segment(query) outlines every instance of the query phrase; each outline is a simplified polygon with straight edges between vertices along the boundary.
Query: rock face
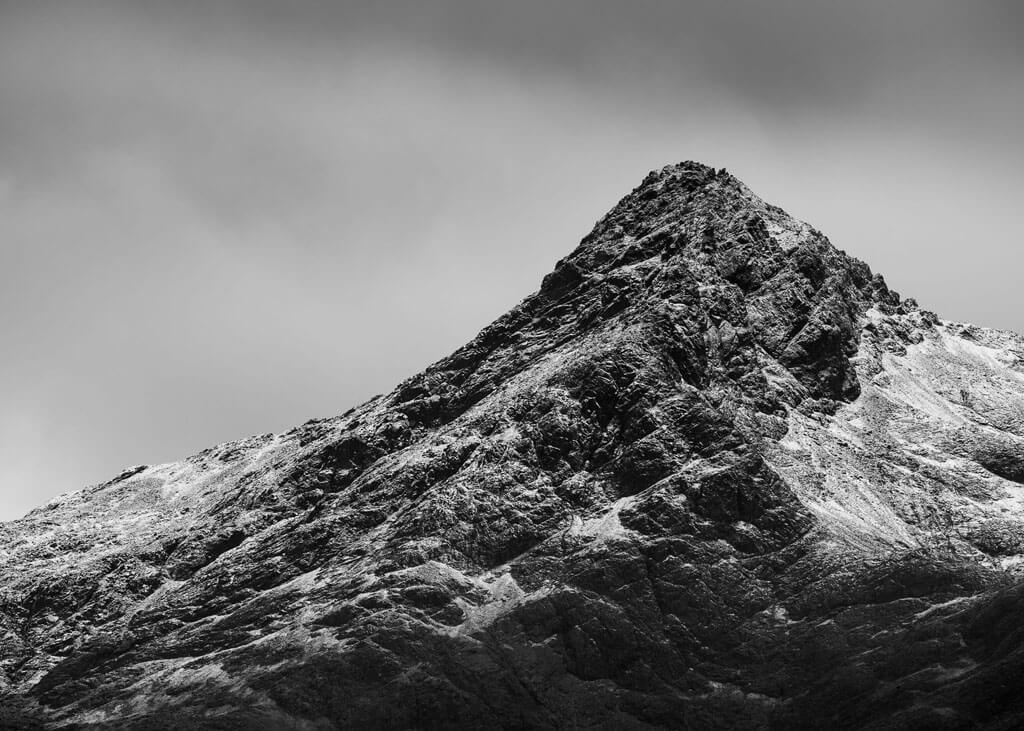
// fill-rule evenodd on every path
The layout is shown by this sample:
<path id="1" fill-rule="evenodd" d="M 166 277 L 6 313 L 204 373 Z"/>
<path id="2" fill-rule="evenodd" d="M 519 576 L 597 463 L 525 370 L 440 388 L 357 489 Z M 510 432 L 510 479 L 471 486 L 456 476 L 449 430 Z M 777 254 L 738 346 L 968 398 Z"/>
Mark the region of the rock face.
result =
<path id="1" fill-rule="evenodd" d="M 652 173 L 616 206 L 528 298 L 448 358 L 343 416 L 217 447 L 175 464 L 136 468 L 0 526 L 0 726 L 78 729 L 652 728 L 1017 728 L 1024 724 L 1024 581 L 1024 338 L 943 321 L 889 290 L 881 278 L 724 172 L 685 162 Z"/>

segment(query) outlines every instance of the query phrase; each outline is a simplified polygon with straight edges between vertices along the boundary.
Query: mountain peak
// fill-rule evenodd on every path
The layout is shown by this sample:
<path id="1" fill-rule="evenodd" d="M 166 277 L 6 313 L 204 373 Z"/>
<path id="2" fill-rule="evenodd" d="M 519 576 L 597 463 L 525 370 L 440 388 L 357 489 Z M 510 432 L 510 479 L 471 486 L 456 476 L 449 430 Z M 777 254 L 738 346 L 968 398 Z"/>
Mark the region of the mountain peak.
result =
<path id="1" fill-rule="evenodd" d="M 554 303 L 577 323 L 576 312 L 588 313 L 587 297 L 606 303 L 600 313 L 611 316 L 627 310 L 630 317 L 643 319 L 655 312 L 667 312 L 683 326 L 701 333 L 709 326 L 740 327 L 747 337 L 748 357 L 758 350 L 791 369 L 812 397 L 839 401 L 857 396 L 856 375 L 847 366 L 844 354 L 856 351 L 857 321 L 874 304 L 886 310 L 900 301 L 865 264 L 834 248 L 820 232 L 760 199 L 740 181 L 724 171 L 689 161 L 653 171 L 612 209 L 542 283 L 540 302 L 528 300 L 534 308 Z"/>
<path id="2" fill-rule="evenodd" d="M 638 186 L 620 200 L 583 240 L 579 248 L 566 259 L 580 267 L 600 270 L 624 255 L 628 259 L 644 253 L 662 253 L 666 259 L 678 253 L 692 259 L 726 250 L 737 251 L 733 259 L 745 258 L 749 266 L 757 266 L 783 254 L 792 254 L 793 248 L 802 248 L 801 256 L 822 259 L 816 266 L 821 269 L 853 270 L 870 275 L 870 270 L 862 263 L 846 256 L 832 247 L 823 235 L 808 225 L 791 217 L 781 209 L 763 201 L 738 179 L 724 170 L 689 161 L 650 172 Z"/>
<path id="3" fill-rule="evenodd" d="M 944 322 L 891 292 L 863 263 L 834 248 L 820 232 L 766 203 L 725 172 L 686 161 L 652 173 L 610 211 L 530 296 L 452 355 L 343 415 L 216 447 L 175 463 L 133 468 L 102 484 L 61 498 L 0 529 L 0 721 L 4 728 L 625 728 L 1020 727 L 1024 709 L 1004 678 L 1024 671 L 1024 644 L 1016 627 L 1024 602 L 1024 337 Z"/>

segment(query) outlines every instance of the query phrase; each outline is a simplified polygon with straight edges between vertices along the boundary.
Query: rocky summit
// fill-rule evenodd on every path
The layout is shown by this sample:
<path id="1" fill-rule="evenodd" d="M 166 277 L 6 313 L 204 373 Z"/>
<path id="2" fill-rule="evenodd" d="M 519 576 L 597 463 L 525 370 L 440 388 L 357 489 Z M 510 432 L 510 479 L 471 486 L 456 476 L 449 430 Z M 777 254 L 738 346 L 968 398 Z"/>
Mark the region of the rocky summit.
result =
<path id="1" fill-rule="evenodd" d="M 33 729 L 1013 729 L 1024 722 L 1024 337 L 943 320 L 890 290 L 882 278 L 725 172 L 689 162 L 654 171 L 614 207 L 529 297 L 455 353 L 382 395 L 340 416 L 220 446 L 176 463 L 133 468 L 100 485 L 62 497 L 0 528 L 0 727 Z"/>

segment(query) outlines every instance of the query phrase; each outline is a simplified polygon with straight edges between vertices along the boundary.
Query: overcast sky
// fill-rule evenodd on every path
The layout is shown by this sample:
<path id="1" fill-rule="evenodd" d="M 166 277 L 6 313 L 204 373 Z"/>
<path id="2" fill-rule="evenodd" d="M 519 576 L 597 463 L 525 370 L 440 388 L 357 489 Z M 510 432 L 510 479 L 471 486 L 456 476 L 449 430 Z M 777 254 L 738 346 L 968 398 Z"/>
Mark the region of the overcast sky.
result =
<path id="1" fill-rule="evenodd" d="M 1024 195 L 1024 4 L 1017 2 L 725 2 L 411 0 L 407 2 L 0 1 L 0 519 L 15 517 L 57 494 L 106 479 L 128 466 L 174 460 L 216 443 L 339 413 L 444 356 L 536 288 L 542 276 L 650 169 L 689 158 L 728 168 L 763 196 L 824 231 L 836 245 L 865 260 L 894 287 L 947 318 L 1024 331 L 1021 284 Z"/>

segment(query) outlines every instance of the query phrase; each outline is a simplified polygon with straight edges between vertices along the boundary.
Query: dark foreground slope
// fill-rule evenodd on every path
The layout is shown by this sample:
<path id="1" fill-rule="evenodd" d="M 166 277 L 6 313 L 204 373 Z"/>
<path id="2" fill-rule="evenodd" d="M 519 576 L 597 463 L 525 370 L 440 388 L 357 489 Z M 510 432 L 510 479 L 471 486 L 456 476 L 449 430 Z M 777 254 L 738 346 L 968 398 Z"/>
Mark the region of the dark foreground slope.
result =
<path id="1" fill-rule="evenodd" d="M 579 728 L 1017 728 L 1024 722 L 1024 583 L 1024 341 L 1013 335 L 943 322 L 893 293 L 865 265 L 834 249 L 820 233 L 764 203 L 733 177 L 691 162 L 650 174 L 546 277 L 540 290 L 447 359 L 346 415 L 212 449 L 179 463 L 130 470 L 110 482 L 67 496 L 0 528 L 0 719 L 9 726 L 92 729 Z"/>

